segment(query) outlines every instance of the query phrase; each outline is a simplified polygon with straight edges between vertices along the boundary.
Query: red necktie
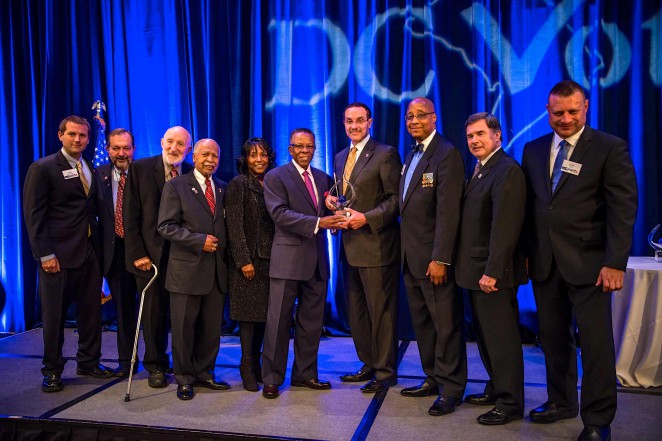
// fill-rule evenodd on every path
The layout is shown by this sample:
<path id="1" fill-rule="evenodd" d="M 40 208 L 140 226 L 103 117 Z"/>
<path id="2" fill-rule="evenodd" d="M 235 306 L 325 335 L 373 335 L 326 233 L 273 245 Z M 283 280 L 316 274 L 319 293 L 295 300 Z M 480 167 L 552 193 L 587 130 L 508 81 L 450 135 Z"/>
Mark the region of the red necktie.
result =
<path id="1" fill-rule="evenodd" d="M 120 173 L 120 179 L 118 184 L 116 205 L 115 214 L 115 232 L 118 237 L 124 238 L 123 215 L 123 197 L 124 189 L 126 181 L 126 174 L 123 170 Z"/>
<path id="2" fill-rule="evenodd" d="M 178 172 L 176 168 L 172 167 L 174 168 L 171 168 L 171 172 L 170 170 L 168 181 L 169 180 L 173 179 L 178 176 Z"/>
<path id="3" fill-rule="evenodd" d="M 318 204 L 315 193 L 310 176 L 309 175 L 308 171 L 304 171 L 303 173 L 304 179 L 305 184 L 314 204 L 315 209 L 317 210 L 318 208 Z"/>
<path id="4" fill-rule="evenodd" d="M 210 208 L 212 215 L 215 215 L 215 201 L 214 194 L 212 189 L 211 182 L 209 178 L 207 178 L 205 182 L 206 184 L 205 197 Z"/>

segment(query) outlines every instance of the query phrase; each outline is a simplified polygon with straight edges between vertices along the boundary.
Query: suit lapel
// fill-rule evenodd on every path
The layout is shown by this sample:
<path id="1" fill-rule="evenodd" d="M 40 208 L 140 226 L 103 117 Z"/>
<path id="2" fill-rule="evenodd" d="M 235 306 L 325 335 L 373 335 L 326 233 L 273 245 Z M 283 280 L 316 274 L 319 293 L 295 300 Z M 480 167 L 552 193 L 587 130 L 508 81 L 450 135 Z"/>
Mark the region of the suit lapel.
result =
<path id="1" fill-rule="evenodd" d="M 193 172 L 189 172 L 186 176 L 188 176 L 188 183 L 191 188 L 191 190 L 195 197 L 202 206 L 205 211 L 211 216 L 212 216 L 211 210 L 205 196 L 205 189 L 202 188 L 196 178 Z M 216 201 L 218 205 L 218 197 Z"/>
<path id="2" fill-rule="evenodd" d="M 375 141 L 371 138 L 362 150 L 359 157 L 358 157 L 351 175 L 349 180 L 353 184 L 361 171 L 363 169 L 374 153 L 375 147 Z"/>
<path id="3" fill-rule="evenodd" d="M 299 191 L 301 195 L 310 205 L 313 211 L 315 211 L 314 203 L 310 195 L 302 177 L 299 173 L 296 167 L 290 162 L 288 165 L 288 172 L 292 181 L 294 185 Z"/>
<path id="4" fill-rule="evenodd" d="M 342 179 L 344 175 L 344 169 L 346 165 L 349 154 L 350 148 L 346 148 L 339 153 L 337 163 L 335 168 L 335 172 L 334 181 L 338 182 L 337 181 Z"/>
<path id="5" fill-rule="evenodd" d="M 154 157 L 155 161 L 154 172 L 155 179 L 160 192 L 162 192 L 163 188 L 165 184 L 165 167 L 164 167 L 162 155 L 158 155 L 157 157 Z"/>
<path id="6" fill-rule="evenodd" d="M 570 158 L 567 158 L 575 162 L 580 162 L 589 150 L 591 145 L 590 142 L 592 138 L 592 131 L 590 127 L 586 126 L 575 147 Z M 554 195 L 558 193 L 561 188 L 569 178 L 569 173 L 563 173 L 562 171 L 561 177 L 557 185 Z"/>
<path id="7" fill-rule="evenodd" d="M 411 195 L 417 186 L 420 184 L 424 170 L 426 170 L 428 166 L 430 158 L 432 157 L 436 149 L 438 141 L 437 135 L 435 135 L 423 154 L 423 156 L 418 163 L 414 171 L 403 203 L 403 207 L 406 205 Z M 405 174 L 406 172 L 409 170 L 405 170 Z M 411 156 L 413 159 L 413 154 Z"/>
<path id="8" fill-rule="evenodd" d="M 504 154 L 503 147 L 495 153 L 481 169 L 478 174 L 475 178 L 470 180 L 465 191 L 465 195 L 469 193 L 481 182 L 486 179 L 490 172 L 493 167 L 497 164 L 503 154 Z"/>
<path id="9" fill-rule="evenodd" d="M 106 203 L 106 208 L 111 216 L 114 217 L 115 213 L 113 197 L 112 186 L 112 175 L 113 169 L 112 164 L 109 169 L 103 168 L 98 168 L 99 178 L 104 184 L 102 187 L 104 192 L 103 196 Z"/>

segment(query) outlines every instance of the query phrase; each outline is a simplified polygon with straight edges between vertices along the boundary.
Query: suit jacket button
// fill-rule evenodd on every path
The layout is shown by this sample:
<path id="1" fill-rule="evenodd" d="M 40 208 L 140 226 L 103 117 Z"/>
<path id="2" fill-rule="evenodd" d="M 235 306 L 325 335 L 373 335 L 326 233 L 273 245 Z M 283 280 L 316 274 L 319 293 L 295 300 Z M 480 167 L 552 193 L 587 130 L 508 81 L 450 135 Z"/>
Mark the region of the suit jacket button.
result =
<path id="1" fill-rule="evenodd" d="M 403 215 L 401 218 L 402 223 L 403 222 L 405 221 L 405 217 Z"/>

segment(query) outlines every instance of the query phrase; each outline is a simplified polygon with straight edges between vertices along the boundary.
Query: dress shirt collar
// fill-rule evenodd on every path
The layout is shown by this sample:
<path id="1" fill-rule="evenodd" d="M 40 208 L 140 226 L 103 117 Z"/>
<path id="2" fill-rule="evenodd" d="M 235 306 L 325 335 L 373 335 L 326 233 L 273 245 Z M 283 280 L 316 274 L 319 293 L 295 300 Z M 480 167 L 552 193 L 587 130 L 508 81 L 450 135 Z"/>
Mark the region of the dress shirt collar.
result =
<path id="1" fill-rule="evenodd" d="M 82 156 L 78 159 L 75 158 L 70 155 L 66 152 L 64 148 L 61 148 L 61 151 L 65 158 L 73 168 L 76 168 L 78 162 L 81 161 L 83 165 L 84 166 L 85 166 L 85 162 L 83 160 Z"/>
<path id="2" fill-rule="evenodd" d="M 422 141 L 421 142 L 417 142 L 417 144 L 423 144 L 423 147 L 422 152 L 423 154 L 426 150 L 431 141 L 435 135 L 436 133 L 436 128 L 429 136 Z"/>
<path id="3" fill-rule="evenodd" d="M 196 169 L 194 169 L 193 173 L 203 192 L 206 190 L 206 178 Z M 210 178 L 211 186 L 212 186 L 212 190 L 214 190 L 214 181 L 211 176 Z"/>
<path id="4" fill-rule="evenodd" d="M 302 178 L 303 180 L 303 176 L 302 176 L 304 171 L 308 171 L 310 178 L 313 179 L 312 172 L 310 165 L 309 165 L 307 169 L 304 169 L 292 159 L 292 163 L 295 167 Z"/>
<path id="5" fill-rule="evenodd" d="M 352 146 L 353 147 L 356 147 L 357 151 L 357 152 L 356 156 L 357 160 L 362 151 L 365 146 L 370 139 L 370 135 L 368 134 L 365 138 L 358 143 L 359 144 L 354 145 L 350 143 L 350 150 Z"/>
<path id="6" fill-rule="evenodd" d="M 578 141 L 586 126 L 583 126 L 581 130 L 575 134 L 567 138 L 563 138 L 559 136 L 556 132 L 554 132 L 553 143 L 553 149 L 557 149 L 560 142 L 565 139 L 565 140 L 569 145 L 569 147 L 574 148 L 577 144 Z"/>
<path id="7" fill-rule="evenodd" d="M 169 175 L 170 175 L 170 172 L 172 169 L 171 165 L 167 162 L 165 154 L 163 151 L 162 155 L 162 159 L 163 161 L 166 180 L 167 180 Z M 182 176 L 182 167 L 181 162 L 176 168 L 175 166 L 175 170 L 177 170 L 178 176 Z"/>
<path id="8" fill-rule="evenodd" d="M 498 152 L 502 148 L 500 145 L 499 147 L 492 152 L 492 153 L 482 160 L 479 162 L 481 162 L 481 166 L 485 166 L 486 163 L 490 160 L 492 156 Z"/>

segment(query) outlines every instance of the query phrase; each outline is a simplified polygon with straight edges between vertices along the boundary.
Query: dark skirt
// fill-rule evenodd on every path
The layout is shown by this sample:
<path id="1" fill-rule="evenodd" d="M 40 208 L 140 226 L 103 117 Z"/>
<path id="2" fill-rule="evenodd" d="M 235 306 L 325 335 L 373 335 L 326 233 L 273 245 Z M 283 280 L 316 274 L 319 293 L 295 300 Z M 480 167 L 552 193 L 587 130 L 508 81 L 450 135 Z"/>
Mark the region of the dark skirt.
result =
<path id="1" fill-rule="evenodd" d="M 253 262 L 255 269 L 255 276 L 251 281 L 245 278 L 240 268 L 234 268 L 230 270 L 230 291 L 229 295 L 230 307 L 230 315 L 233 320 L 255 322 L 266 322 L 270 282 L 269 275 L 269 260 L 257 258 Z"/>

